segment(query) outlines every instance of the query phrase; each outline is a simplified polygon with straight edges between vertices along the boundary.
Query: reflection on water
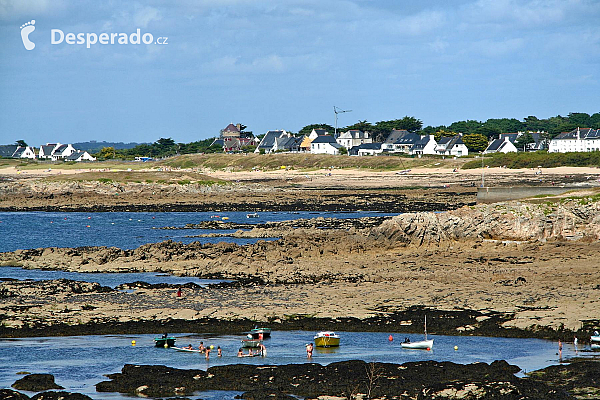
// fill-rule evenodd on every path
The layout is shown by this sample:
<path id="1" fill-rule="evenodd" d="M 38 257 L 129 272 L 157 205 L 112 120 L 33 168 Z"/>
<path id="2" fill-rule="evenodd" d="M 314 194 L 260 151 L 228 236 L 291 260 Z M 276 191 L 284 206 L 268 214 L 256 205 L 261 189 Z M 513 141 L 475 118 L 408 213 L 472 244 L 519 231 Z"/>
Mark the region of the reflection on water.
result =
<path id="1" fill-rule="evenodd" d="M 434 336 L 435 342 L 433 351 L 401 349 L 400 340 L 388 341 L 389 332 L 338 332 L 342 338 L 340 348 L 315 348 L 312 359 L 307 359 L 305 344 L 312 341 L 315 332 L 299 331 L 274 331 L 271 338 L 264 341 L 269 353 L 267 357 L 252 357 L 240 358 L 236 356 L 241 341 L 245 336 L 243 332 L 234 335 L 186 334 L 176 334 L 178 346 L 190 344 L 197 347 L 201 340 L 206 345 L 222 346 L 224 356 L 219 359 L 213 351 L 208 361 L 202 355 L 154 347 L 153 335 L 116 335 L 39 338 L 0 339 L 0 387 L 7 388 L 20 377 L 16 372 L 51 373 L 56 377 L 56 381 L 69 391 L 80 392 L 97 399 L 120 399 L 127 398 L 117 394 L 99 396 L 95 391 L 94 384 L 105 379 L 104 374 L 119 372 L 125 364 L 167 365 L 171 367 L 187 369 L 206 369 L 212 366 L 243 363 L 260 365 L 314 362 L 324 364 L 346 360 L 359 359 L 369 362 L 401 363 L 426 360 L 449 361 L 465 364 L 476 362 L 491 362 L 501 358 L 527 371 L 539 369 L 559 362 L 557 343 L 536 339 L 513 339 L 505 338 Z M 563 361 L 575 356 L 573 345 L 566 343 L 563 348 Z M 232 399 L 235 394 L 215 392 L 214 399 L 223 398 Z M 586 346 L 580 346 L 579 356 L 588 357 L 597 353 L 585 352 Z M 398 338 L 404 335 L 391 333 Z M 209 398 L 202 393 L 201 398 Z M 133 339 L 137 345 L 132 346 Z"/>

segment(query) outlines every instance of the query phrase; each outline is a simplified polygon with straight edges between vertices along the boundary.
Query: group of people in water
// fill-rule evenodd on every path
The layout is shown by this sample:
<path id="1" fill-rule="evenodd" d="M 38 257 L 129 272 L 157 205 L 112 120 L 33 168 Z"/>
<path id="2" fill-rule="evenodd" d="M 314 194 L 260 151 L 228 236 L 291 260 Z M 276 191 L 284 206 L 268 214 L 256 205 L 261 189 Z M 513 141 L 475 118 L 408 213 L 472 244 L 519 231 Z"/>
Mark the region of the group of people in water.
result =
<path id="1" fill-rule="evenodd" d="M 204 353 L 206 359 L 209 359 L 210 355 L 210 353 L 214 347 L 213 345 L 207 346 L 206 347 L 202 341 L 201 340 L 198 350 L 200 353 Z M 218 357 L 222 357 L 222 350 L 220 346 L 217 346 L 217 355 Z M 183 349 L 192 350 L 194 350 L 193 346 L 190 343 L 188 346 L 184 346 Z"/>
<path id="2" fill-rule="evenodd" d="M 267 351 L 265 346 L 261 343 L 260 342 L 256 349 L 250 348 L 248 349 L 248 353 L 244 353 L 244 349 L 243 348 L 239 348 L 237 355 L 237 357 L 249 357 L 260 356 L 264 357 L 267 355 Z"/>

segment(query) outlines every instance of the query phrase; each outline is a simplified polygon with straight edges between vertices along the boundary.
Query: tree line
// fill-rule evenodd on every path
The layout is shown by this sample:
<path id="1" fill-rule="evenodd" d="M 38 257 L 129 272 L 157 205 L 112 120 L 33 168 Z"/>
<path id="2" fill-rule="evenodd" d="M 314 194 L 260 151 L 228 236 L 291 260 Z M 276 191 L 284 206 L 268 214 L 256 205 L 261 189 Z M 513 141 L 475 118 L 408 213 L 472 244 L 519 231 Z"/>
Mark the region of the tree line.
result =
<path id="1" fill-rule="evenodd" d="M 449 125 L 429 126 L 423 127 L 423 121 L 413 116 L 406 116 L 402 118 L 372 123 L 362 120 L 347 126 L 338 128 L 338 133 L 354 129 L 363 131 L 368 131 L 375 142 L 383 142 L 393 130 L 405 130 L 422 135 L 433 134 L 438 141 L 441 136 L 453 136 L 459 133 L 463 133 L 463 141 L 470 151 L 484 151 L 490 140 L 497 138 L 502 133 L 529 132 L 545 132 L 547 141 L 562 132 L 567 132 L 577 128 L 589 128 L 600 129 L 600 112 L 591 115 L 586 113 L 570 113 L 566 116 L 558 116 L 542 119 L 532 116 L 526 117 L 522 120 L 511 118 L 489 119 L 484 122 L 475 120 L 456 121 Z M 99 159 L 118 158 L 131 159 L 135 157 L 145 157 L 162 158 L 182 154 L 222 152 L 222 147 L 213 144 L 214 138 L 206 139 L 189 143 L 177 143 L 171 138 L 161 138 L 152 144 L 142 144 L 130 149 L 116 150 L 110 147 L 102 148 L 96 155 Z M 325 129 L 330 133 L 334 133 L 334 127 L 328 124 L 311 124 L 305 126 L 297 132 L 301 135 L 307 135 L 314 129 Z M 533 141 L 531 135 L 525 134 L 516 145 L 522 146 Z"/>

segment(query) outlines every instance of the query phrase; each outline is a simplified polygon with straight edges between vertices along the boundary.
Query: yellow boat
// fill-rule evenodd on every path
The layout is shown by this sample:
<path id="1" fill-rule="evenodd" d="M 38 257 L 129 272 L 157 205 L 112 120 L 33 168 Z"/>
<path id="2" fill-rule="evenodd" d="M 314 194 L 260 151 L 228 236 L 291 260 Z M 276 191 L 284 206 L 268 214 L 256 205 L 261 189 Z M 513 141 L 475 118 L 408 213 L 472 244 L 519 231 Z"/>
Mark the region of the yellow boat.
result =
<path id="1" fill-rule="evenodd" d="M 315 347 L 335 347 L 339 346 L 340 342 L 340 336 L 331 331 L 323 331 L 318 333 L 314 337 Z"/>

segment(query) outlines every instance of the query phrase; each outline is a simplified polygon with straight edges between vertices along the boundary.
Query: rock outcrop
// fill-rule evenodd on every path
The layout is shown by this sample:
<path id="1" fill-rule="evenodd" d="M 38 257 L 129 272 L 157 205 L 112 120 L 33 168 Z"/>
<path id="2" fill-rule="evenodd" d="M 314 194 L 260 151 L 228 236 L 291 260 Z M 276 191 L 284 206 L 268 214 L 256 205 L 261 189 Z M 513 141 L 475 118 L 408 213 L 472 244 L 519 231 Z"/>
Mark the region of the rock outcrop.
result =
<path id="1" fill-rule="evenodd" d="M 28 391 L 37 392 L 43 391 L 51 389 L 65 389 L 61 386 L 56 384 L 54 376 L 50 374 L 29 374 L 18 380 L 11 386 L 16 389 Z"/>
<path id="2" fill-rule="evenodd" d="M 472 206 L 442 213 L 410 213 L 402 214 L 384 222 L 372 230 L 371 236 L 376 239 L 384 238 L 394 242 L 401 242 L 419 245 L 434 244 L 450 240 L 477 239 L 490 239 L 524 241 L 554 239 L 576 239 L 596 240 L 600 239 L 600 205 L 597 201 L 588 203 L 583 200 L 571 200 L 560 203 L 536 204 L 514 202 Z"/>

